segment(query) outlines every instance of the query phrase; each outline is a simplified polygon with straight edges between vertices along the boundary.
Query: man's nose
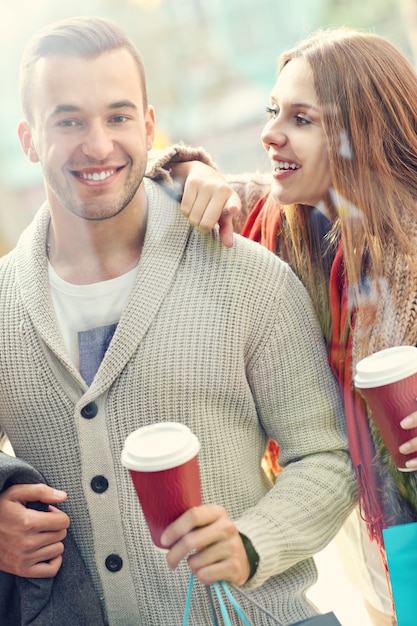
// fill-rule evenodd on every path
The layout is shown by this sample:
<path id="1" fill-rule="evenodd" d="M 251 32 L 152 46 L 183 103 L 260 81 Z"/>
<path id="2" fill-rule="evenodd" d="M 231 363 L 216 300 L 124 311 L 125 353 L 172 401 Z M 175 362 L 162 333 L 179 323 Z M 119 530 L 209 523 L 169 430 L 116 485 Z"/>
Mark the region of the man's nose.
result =
<path id="1" fill-rule="evenodd" d="M 102 124 L 97 122 L 89 126 L 83 139 L 82 150 L 85 155 L 97 161 L 102 161 L 106 159 L 113 150 L 113 141 L 111 135 L 111 131 Z"/>

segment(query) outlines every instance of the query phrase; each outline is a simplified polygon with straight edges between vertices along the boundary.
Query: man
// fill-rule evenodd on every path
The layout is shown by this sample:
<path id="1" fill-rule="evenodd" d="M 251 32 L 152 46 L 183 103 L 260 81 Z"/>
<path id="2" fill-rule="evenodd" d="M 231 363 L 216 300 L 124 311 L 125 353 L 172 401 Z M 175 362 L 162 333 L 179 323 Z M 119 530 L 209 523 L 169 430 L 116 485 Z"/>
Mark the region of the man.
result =
<path id="1" fill-rule="evenodd" d="M 143 179 L 155 129 L 155 113 L 147 102 L 143 65 L 136 50 L 116 24 L 99 18 L 75 18 L 51 25 L 30 42 L 22 62 L 21 91 L 25 120 L 19 126 L 19 139 L 28 158 L 42 166 L 47 200 L 12 252 L 0 262 L 1 367 L 0 424 L 10 439 L 19 463 L 24 461 L 44 478 L 15 479 L 12 459 L 0 454 L 0 570 L 21 580 L 47 579 L 63 588 L 75 546 L 87 568 L 84 586 L 91 580 L 106 624 L 155 626 L 181 623 L 190 569 L 203 584 L 224 580 L 253 591 L 253 598 L 285 624 L 316 614 L 303 595 L 316 576 L 312 555 L 332 538 L 354 504 L 356 493 L 344 432 L 341 404 L 309 298 L 287 265 L 259 246 L 237 236 L 230 250 L 222 245 L 216 232 L 201 234 L 181 217 L 176 199 L 162 185 Z M 203 505 L 186 512 L 164 532 L 167 555 L 154 548 L 128 474 L 119 460 L 125 437 L 140 425 L 173 420 L 187 424 L 199 438 Z M 259 465 L 269 437 L 280 442 L 283 471 L 272 489 Z M 210 623 L 210 605 L 204 585 L 198 584 L 193 596 L 193 624 Z M 245 610 L 259 624 L 273 623 L 246 605 Z M 26 508 L 38 502 L 50 505 L 47 513 Z M 84 607 L 77 606 L 79 624 L 92 623 L 82 615 Z M 277 285 L 272 298 L 269 285 Z"/>

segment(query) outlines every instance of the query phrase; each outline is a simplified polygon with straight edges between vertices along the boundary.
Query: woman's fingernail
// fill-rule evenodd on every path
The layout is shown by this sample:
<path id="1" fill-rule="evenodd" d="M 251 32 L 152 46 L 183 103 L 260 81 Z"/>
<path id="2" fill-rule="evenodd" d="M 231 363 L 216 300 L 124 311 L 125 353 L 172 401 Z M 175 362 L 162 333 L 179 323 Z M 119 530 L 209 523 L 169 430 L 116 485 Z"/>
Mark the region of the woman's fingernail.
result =
<path id="1" fill-rule="evenodd" d="M 417 458 L 413 458 L 415 459 L 408 460 L 405 464 L 407 468 L 413 469 L 417 469 Z"/>
<path id="2" fill-rule="evenodd" d="M 404 442 L 399 448 L 400 453 L 405 454 L 411 451 L 411 444 L 408 442 Z"/>
<path id="3" fill-rule="evenodd" d="M 410 416 L 406 417 L 400 422 L 401 427 L 404 428 L 405 428 L 412 425 L 413 424 L 413 420 Z"/>
<path id="4" fill-rule="evenodd" d="M 163 546 L 166 546 L 167 545 L 166 540 L 165 534 L 163 533 L 160 538 L 160 541 Z"/>

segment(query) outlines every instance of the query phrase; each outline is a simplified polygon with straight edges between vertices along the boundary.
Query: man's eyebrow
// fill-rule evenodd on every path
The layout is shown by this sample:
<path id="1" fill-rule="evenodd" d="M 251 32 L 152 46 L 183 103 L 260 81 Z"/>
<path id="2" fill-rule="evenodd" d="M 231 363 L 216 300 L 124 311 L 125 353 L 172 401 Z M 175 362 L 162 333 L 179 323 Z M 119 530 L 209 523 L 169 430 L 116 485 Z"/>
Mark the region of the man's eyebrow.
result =
<path id="1" fill-rule="evenodd" d="M 80 107 L 70 104 L 60 104 L 55 107 L 51 113 L 51 117 L 59 115 L 62 113 L 78 113 L 82 111 Z M 110 110 L 113 110 L 125 108 L 137 109 L 137 106 L 132 101 L 128 100 L 122 100 L 111 103 L 106 107 Z"/>
<path id="2" fill-rule="evenodd" d="M 66 104 L 60 104 L 62 105 L 57 105 L 53 110 L 51 114 L 51 117 L 56 116 L 62 113 L 80 112 L 78 111 L 82 110 L 78 107 L 74 105 Z"/>
<path id="3" fill-rule="evenodd" d="M 129 108 L 137 109 L 137 107 L 135 103 L 127 99 L 128 100 L 123 100 L 115 102 L 110 104 L 108 108 L 110 109 Z"/>

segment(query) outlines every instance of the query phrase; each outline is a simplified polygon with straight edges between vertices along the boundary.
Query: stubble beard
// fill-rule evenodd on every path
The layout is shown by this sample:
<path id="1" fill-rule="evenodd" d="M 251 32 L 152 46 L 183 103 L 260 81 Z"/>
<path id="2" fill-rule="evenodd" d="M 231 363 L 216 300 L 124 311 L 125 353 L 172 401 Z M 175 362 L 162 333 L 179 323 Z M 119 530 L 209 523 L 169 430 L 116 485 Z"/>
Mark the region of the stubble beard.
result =
<path id="1" fill-rule="evenodd" d="M 115 198 L 111 200 L 105 198 L 106 192 L 106 188 L 96 188 L 97 193 L 94 196 L 94 188 L 91 189 L 92 195 L 90 199 L 84 202 L 78 202 L 69 184 L 64 187 L 52 171 L 44 172 L 45 183 L 58 201 L 66 210 L 80 218 L 89 221 L 99 221 L 109 219 L 119 214 L 128 206 L 135 196 L 143 180 L 146 169 L 146 161 L 140 161 L 131 172 L 123 188 L 123 192 Z"/>

